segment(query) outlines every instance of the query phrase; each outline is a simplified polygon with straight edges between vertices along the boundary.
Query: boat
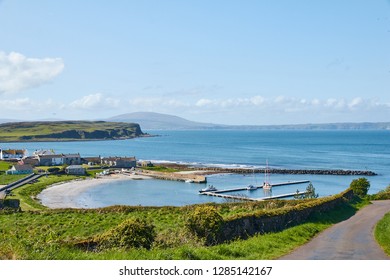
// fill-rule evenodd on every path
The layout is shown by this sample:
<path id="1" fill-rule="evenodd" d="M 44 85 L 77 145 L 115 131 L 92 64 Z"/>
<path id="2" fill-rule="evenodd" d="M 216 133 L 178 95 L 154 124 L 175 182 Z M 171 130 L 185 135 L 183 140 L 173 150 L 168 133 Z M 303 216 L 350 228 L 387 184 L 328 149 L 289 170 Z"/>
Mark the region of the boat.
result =
<path id="1" fill-rule="evenodd" d="M 217 191 L 217 190 L 213 185 L 209 185 L 205 188 L 200 190 L 199 192 L 201 193 L 206 192 L 210 192 Z"/>
<path id="2" fill-rule="evenodd" d="M 249 185 L 245 188 L 248 190 L 256 190 L 257 188 L 257 187 L 253 185 Z"/>
<path id="3" fill-rule="evenodd" d="M 265 190 L 271 190 L 272 188 L 272 186 L 270 182 L 269 183 L 270 173 L 268 163 L 268 159 L 266 162 L 266 167 L 264 172 L 265 174 L 265 178 L 262 188 Z"/>
<path id="4" fill-rule="evenodd" d="M 194 181 L 190 179 L 188 179 L 184 181 L 186 182 L 184 183 L 194 183 Z"/>

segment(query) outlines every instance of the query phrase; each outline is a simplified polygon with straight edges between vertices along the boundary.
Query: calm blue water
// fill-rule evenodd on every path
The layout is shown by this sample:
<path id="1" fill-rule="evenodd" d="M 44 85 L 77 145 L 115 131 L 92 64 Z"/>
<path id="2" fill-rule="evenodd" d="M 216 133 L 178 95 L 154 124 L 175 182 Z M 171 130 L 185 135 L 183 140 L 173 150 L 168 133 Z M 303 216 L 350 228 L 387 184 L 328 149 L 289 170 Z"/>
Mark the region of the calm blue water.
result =
<path id="1" fill-rule="evenodd" d="M 368 178 L 371 183 L 370 193 L 377 192 L 390 184 L 390 131 L 275 131 L 207 130 L 205 131 L 147 131 L 162 136 L 116 141 L 77 142 L 4 143 L 0 143 L 0 148 L 26 148 L 31 153 L 37 149 L 53 149 L 58 153 L 73 153 L 78 152 L 83 156 L 135 156 L 141 160 L 163 161 L 210 166 L 235 167 L 264 167 L 267 159 L 271 168 L 314 169 L 338 169 L 371 170 L 380 175 Z M 80 196 L 80 203 L 87 207 L 96 207 L 116 204 L 139 205 L 181 205 L 213 201 L 219 202 L 224 200 L 198 195 L 198 190 L 206 186 L 202 185 L 167 181 L 143 180 L 118 182 L 92 189 Z M 271 183 L 298 180 L 311 180 L 320 196 L 324 196 L 337 193 L 347 188 L 350 182 L 357 177 L 349 176 L 282 175 L 271 174 Z M 218 188 L 238 187 L 256 183 L 261 184 L 263 180 L 262 175 L 214 175 L 208 177 L 208 184 L 212 184 Z M 273 195 L 306 189 L 307 184 L 301 185 L 278 187 L 273 188 Z M 240 192 L 253 197 L 263 197 L 262 190 Z"/>

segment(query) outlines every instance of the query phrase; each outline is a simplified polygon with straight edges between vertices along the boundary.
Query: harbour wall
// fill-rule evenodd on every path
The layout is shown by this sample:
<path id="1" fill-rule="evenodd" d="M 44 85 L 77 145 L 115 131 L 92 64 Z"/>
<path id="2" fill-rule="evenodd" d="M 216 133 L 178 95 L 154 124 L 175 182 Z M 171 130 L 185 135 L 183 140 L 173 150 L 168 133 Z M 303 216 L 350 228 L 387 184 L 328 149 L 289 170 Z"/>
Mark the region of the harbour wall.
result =
<path id="1" fill-rule="evenodd" d="M 224 221 L 221 231 L 221 242 L 237 239 L 238 238 L 245 239 L 256 234 L 261 234 L 281 231 L 289 227 L 300 224 L 308 220 L 313 213 L 323 213 L 329 211 L 353 198 L 353 191 L 349 189 L 342 193 L 334 196 L 319 199 L 315 199 L 311 201 L 304 201 L 300 204 L 290 207 L 274 210 L 276 211 L 260 211 L 256 213 L 247 214 L 240 217 L 234 217 Z"/>

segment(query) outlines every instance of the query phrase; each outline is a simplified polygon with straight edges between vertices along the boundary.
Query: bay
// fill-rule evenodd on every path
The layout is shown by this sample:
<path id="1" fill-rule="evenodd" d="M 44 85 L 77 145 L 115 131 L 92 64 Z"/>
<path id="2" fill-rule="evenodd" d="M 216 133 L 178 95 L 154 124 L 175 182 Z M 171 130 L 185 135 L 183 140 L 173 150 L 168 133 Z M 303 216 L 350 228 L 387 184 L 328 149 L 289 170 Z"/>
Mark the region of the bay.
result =
<path id="1" fill-rule="evenodd" d="M 38 149 L 53 149 L 58 153 L 78 153 L 82 156 L 135 156 L 139 160 L 151 160 L 155 162 L 170 162 L 205 166 L 255 168 L 264 168 L 267 159 L 271 168 L 304 169 L 330 169 L 369 170 L 375 172 L 379 175 L 367 177 L 371 184 L 370 193 L 374 193 L 390 185 L 390 131 L 384 130 L 369 131 L 365 130 L 307 130 L 303 131 L 289 130 L 209 130 L 184 131 L 146 131 L 160 136 L 125 140 L 82 142 L 46 142 L 24 143 L 0 143 L 0 148 L 25 148 L 31 153 Z M 131 181 L 127 180 L 98 186 L 87 190 L 78 197 L 80 207 L 100 207 L 117 204 L 132 205 L 183 205 L 208 202 L 221 202 L 225 199 L 202 196 L 197 193 L 204 185 L 155 180 L 142 180 Z M 347 188 L 352 180 L 359 177 L 355 176 L 306 175 L 288 175 L 272 174 L 271 183 L 300 180 L 310 180 L 321 197 L 338 193 Z M 208 176 L 208 183 L 222 189 L 233 187 L 244 187 L 249 184 L 260 184 L 264 181 L 260 174 L 252 175 L 225 174 Z M 304 190 L 308 184 L 273 187 L 273 195 Z M 262 197 L 266 195 L 262 190 L 240 192 L 240 195 L 252 197 Z"/>

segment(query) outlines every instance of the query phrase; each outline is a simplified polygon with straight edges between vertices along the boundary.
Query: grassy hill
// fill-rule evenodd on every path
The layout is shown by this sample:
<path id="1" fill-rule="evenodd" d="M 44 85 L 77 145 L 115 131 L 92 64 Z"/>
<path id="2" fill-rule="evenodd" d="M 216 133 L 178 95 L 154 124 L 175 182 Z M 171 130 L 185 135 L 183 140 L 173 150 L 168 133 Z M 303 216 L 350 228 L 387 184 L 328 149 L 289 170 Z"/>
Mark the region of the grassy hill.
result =
<path id="1" fill-rule="evenodd" d="M 101 121 L 49 121 L 45 122 L 17 122 L 0 124 L 0 142 L 41 141 L 63 141 L 86 140 L 126 139 L 142 136 L 144 135 L 139 125 L 135 123 L 107 122 Z"/>

